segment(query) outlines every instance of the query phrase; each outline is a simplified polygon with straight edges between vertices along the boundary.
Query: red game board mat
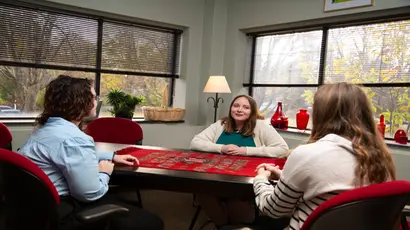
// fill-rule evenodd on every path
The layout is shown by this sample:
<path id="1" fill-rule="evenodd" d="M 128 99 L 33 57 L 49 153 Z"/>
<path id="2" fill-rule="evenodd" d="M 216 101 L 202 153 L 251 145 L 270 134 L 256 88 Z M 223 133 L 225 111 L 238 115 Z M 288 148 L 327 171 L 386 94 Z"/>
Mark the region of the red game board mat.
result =
<path id="1" fill-rule="evenodd" d="M 128 147 L 117 151 L 117 154 L 123 155 L 124 154 L 129 154 L 138 158 L 141 167 L 156 168 L 160 168 L 172 170 L 181 170 L 219 174 L 223 174 L 252 177 L 256 175 L 255 170 L 258 165 L 264 163 L 271 163 L 277 165 L 282 169 L 286 161 L 286 159 L 237 156 L 219 154 L 215 154 L 195 152 L 171 151 L 167 150 L 156 150 L 133 147 Z"/>

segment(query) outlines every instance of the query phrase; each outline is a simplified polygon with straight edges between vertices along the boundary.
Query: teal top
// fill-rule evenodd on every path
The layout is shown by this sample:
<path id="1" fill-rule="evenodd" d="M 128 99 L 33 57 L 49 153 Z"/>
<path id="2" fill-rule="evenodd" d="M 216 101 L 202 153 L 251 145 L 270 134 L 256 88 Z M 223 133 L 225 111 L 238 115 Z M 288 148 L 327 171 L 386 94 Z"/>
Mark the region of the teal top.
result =
<path id="1" fill-rule="evenodd" d="M 240 133 L 235 133 L 237 132 L 232 133 L 228 133 L 224 131 L 223 132 L 218 139 L 216 143 L 217 144 L 221 144 L 225 145 L 232 144 L 236 145 L 240 147 L 256 147 L 256 145 L 252 136 L 244 136 Z"/>

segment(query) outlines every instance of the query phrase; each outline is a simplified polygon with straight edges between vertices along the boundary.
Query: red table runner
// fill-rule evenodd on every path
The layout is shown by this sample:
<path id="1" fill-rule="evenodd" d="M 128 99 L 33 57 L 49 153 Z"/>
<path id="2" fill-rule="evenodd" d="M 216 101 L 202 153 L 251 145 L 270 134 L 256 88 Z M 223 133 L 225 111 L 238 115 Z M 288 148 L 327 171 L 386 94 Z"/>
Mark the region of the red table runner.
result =
<path id="1" fill-rule="evenodd" d="M 236 156 L 217 154 L 204 153 L 161 150 L 144 149 L 133 147 L 129 147 L 117 151 L 117 154 L 129 154 L 138 158 L 141 167 L 157 168 L 161 168 L 173 170 L 180 170 L 220 174 L 225 174 L 241 176 L 247 176 L 252 177 L 256 175 L 254 171 L 259 164 L 264 163 L 271 163 L 277 165 L 282 169 L 285 163 L 286 159 L 249 157 L 241 156 Z"/>

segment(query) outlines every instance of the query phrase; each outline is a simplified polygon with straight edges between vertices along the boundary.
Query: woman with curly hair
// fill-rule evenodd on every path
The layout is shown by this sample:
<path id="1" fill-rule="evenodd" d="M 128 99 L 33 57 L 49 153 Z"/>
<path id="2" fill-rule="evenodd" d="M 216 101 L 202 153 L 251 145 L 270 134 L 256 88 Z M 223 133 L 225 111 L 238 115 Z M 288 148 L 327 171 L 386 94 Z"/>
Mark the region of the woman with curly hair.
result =
<path id="1" fill-rule="evenodd" d="M 37 128 L 24 145 L 18 152 L 27 157 L 39 166 L 48 176 L 56 188 L 61 199 L 58 209 L 60 220 L 60 229 L 75 229 L 80 226 L 74 219 L 75 214 L 85 208 L 92 206 L 104 204 L 118 204 L 128 208 L 129 212 L 124 216 L 113 219 L 110 224 L 110 229 L 122 230 L 143 229 L 162 230 L 163 226 L 162 220 L 157 216 L 141 209 L 126 204 L 117 199 L 115 195 L 107 193 L 109 180 L 114 166 L 112 161 L 130 165 L 139 160 L 129 155 L 116 155 L 112 152 L 105 152 L 97 153 L 93 139 L 80 130 L 79 126 L 85 117 L 95 117 L 96 109 L 96 96 L 92 81 L 87 79 L 73 78 L 69 76 L 61 75 L 50 82 L 46 89 L 44 101 L 44 110 L 37 119 Z"/>
<path id="2" fill-rule="evenodd" d="M 342 192 L 363 186 L 395 180 L 395 169 L 391 154 L 376 128 L 370 103 L 365 93 L 360 86 L 344 83 L 322 85 L 314 96 L 311 134 L 307 144 L 299 146 L 292 151 L 282 171 L 278 169 L 275 165 L 263 164 L 257 167 L 257 175 L 254 180 L 254 190 L 256 197 L 256 202 L 260 210 L 273 218 L 279 218 L 285 216 L 291 216 L 290 229 L 301 229 L 306 219 L 321 203 Z M 272 179 L 280 179 L 274 187 L 268 182 Z"/>

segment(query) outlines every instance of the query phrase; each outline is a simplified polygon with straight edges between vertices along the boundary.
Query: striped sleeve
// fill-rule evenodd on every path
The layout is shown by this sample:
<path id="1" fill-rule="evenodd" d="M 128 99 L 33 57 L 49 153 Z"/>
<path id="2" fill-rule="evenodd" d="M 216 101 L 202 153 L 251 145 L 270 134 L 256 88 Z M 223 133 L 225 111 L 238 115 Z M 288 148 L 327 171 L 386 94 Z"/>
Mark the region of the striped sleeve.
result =
<path id="1" fill-rule="evenodd" d="M 275 186 L 272 186 L 269 181 L 265 178 L 256 176 L 253 183 L 256 203 L 259 209 L 264 213 L 268 215 L 273 218 L 280 218 L 284 216 L 291 216 L 297 204 L 299 199 L 303 196 L 303 192 L 292 188 L 288 185 L 281 179 L 278 182 Z"/>

